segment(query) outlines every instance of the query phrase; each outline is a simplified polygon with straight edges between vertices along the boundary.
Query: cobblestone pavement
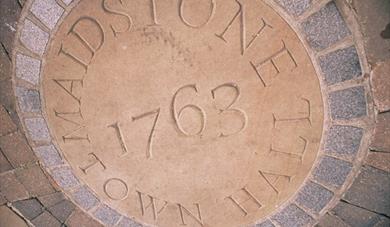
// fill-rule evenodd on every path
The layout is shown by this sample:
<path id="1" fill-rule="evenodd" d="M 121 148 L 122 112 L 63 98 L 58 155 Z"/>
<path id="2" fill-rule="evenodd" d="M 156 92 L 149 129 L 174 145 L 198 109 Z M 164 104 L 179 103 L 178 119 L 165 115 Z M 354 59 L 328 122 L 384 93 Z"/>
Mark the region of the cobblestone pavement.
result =
<path id="1" fill-rule="evenodd" d="M 325 54 L 320 59 L 321 67 L 325 75 L 325 80 L 328 85 L 333 85 L 356 77 L 362 74 L 361 69 L 353 64 L 354 60 L 358 61 L 357 52 L 359 48 L 363 48 L 370 72 L 361 76 L 365 78 L 370 77 L 372 96 L 375 107 L 375 122 L 372 138 L 363 138 L 369 145 L 368 155 L 364 159 L 363 164 L 351 185 L 328 212 L 320 214 L 316 222 L 317 227 L 338 226 L 390 226 L 390 19 L 390 0 L 349 0 L 332 2 L 324 0 L 317 1 L 305 0 L 298 1 L 276 0 L 289 12 L 300 18 L 309 13 L 304 11 L 310 6 L 310 14 L 324 8 L 310 17 L 302 28 L 308 36 L 308 42 L 315 49 L 320 51 L 331 44 L 349 36 L 349 30 L 335 25 L 339 23 L 336 14 L 332 21 L 324 21 L 321 15 L 337 6 L 345 20 L 360 32 L 354 32 L 353 36 L 362 41 L 357 48 L 346 48 Z M 59 162 L 54 158 L 45 158 L 50 149 L 34 151 L 29 145 L 16 111 L 16 103 L 12 83 L 12 57 L 14 38 L 20 13 L 25 0 L 2 0 L 0 4 L 0 207 L 0 226 L 101 226 L 100 222 L 84 211 L 95 205 L 97 199 L 81 188 L 72 201 L 61 191 L 61 187 L 50 177 L 42 166 Z M 333 118 L 340 120 L 363 115 L 366 111 L 359 101 L 362 93 L 361 87 L 354 87 L 347 90 L 336 91 L 330 94 L 330 106 L 335 105 L 331 114 Z M 352 141 L 360 141 L 361 133 L 357 128 L 335 127 L 330 130 L 329 134 L 339 140 L 351 141 L 343 147 L 330 147 L 329 152 L 337 151 L 335 155 L 341 155 L 347 159 L 353 156 L 357 145 Z M 304 190 L 309 195 L 299 197 L 296 201 L 299 205 L 318 213 L 333 195 L 314 183 Z M 286 216 L 275 216 L 272 221 L 265 222 L 256 226 L 289 226 L 311 224 L 311 216 L 302 216 L 300 207 L 290 206 L 285 208 Z M 340 169 L 333 169 L 331 158 L 324 159 L 321 163 L 322 168 L 331 168 L 337 175 L 323 177 L 318 169 L 319 181 L 329 182 L 337 187 L 342 176 L 348 165 Z M 16 91 L 26 99 L 25 109 L 32 113 L 37 106 L 31 104 L 40 97 L 31 90 Z M 325 23 L 335 29 L 329 39 L 323 40 L 319 38 L 322 34 L 321 26 L 327 26 Z M 338 71 L 333 70 L 332 64 L 341 64 L 346 67 Z M 319 193 L 320 201 L 310 199 L 311 193 Z M 29 47 L 38 53 L 41 51 L 38 43 Z M 47 160 L 46 164 L 37 160 Z M 298 220 L 294 217 L 307 218 Z M 357 111 L 348 112 L 351 108 Z M 136 226 L 130 223 L 125 226 Z M 350 102 L 353 98 L 357 102 Z M 327 3 L 329 7 L 324 7 Z"/>

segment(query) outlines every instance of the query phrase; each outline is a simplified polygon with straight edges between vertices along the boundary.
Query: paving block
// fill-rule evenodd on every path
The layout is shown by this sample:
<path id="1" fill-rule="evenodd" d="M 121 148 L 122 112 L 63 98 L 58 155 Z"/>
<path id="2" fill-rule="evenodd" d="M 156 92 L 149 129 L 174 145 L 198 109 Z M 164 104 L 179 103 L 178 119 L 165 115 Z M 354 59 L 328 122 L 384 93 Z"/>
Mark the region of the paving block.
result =
<path id="1" fill-rule="evenodd" d="M 54 27 L 57 23 L 59 19 L 62 15 L 64 11 L 64 9 L 57 4 L 55 0 L 34 0 L 34 1 L 30 9 L 33 14 L 45 25 L 50 29 L 53 29 Z"/>
<path id="2" fill-rule="evenodd" d="M 358 55 L 355 47 L 352 46 L 347 48 L 337 50 L 319 58 L 320 67 L 325 76 L 325 80 L 327 85 L 331 85 L 345 81 L 357 78 L 362 76 L 362 72 L 360 64 Z"/>
<path id="3" fill-rule="evenodd" d="M 67 200 L 63 200 L 63 201 L 51 207 L 47 208 L 50 213 L 55 217 L 62 223 L 64 223 L 71 214 L 75 209 L 75 206 L 71 201 Z"/>
<path id="4" fill-rule="evenodd" d="M 111 226 L 116 224 L 119 220 L 121 216 L 119 213 L 106 205 L 102 205 L 93 213 L 96 218 L 106 225 L 107 225 Z"/>
<path id="5" fill-rule="evenodd" d="M 0 148 L 3 152 L 12 165 L 16 168 L 32 163 L 36 162 L 37 160 L 28 144 L 26 139 L 20 132 L 16 132 L 16 133 L 9 134 L 0 138 Z"/>
<path id="6" fill-rule="evenodd" d="M 370 147 L 372 149 L 378 151 L 390 152 L 390 112 L 385 112 L 387 113 L 382 113 L 377 115 L 377 121 L 375 125 L 374 136 L 373 134 L 372 141 Z"/>
<path id="7" fill-rule="evenodd" d="M 332 92 L 329 95 L 329 101 L 330 111 L 332 119 L 349 120 L 356 118 L 362 117 L 367 115 L 367 112 L 365 90 L 363 86 L 357 86 L 359 87 L 354 87 Z"/>
<path id="8" fill-rule="evenodd" d="M 35 53 L 41 56 L 42 56 L 44 52 L 49 39 L 49 35 L 48 33 L 44 31 L 31 21 L 27 19 L 26 19 L 22 28 L 20 36 L 20 40 L 25 47 Z"/>
<path id="9" fill-rule="evenodd" d="M 332 154 L 338 156 L 350 158 L 355 158 L 359 150 L 361 141 L 363 136 L 363 129 L 356 127 L 351 126 L 333 125 L 329 130 L 326 137 L 325 148 L 326 153 Z"/>
<path id="10" fill-rule="evenodd" d="M 348 226 L 358 227 L 362 227 L 375 226 L 375 224 L 381 221 L 380 217 L 379 215 L 369 211 L 349 204 L 344 202 L 341 202 L 337 204 L 337 206 L 330 212 L 334 215 L 338 217 L 344 221 Z"/>
<path id="11" fill-rule="evenodd" d="M 6 206 L 4 205 L 0 207 L 0 226 L 5 227 L 28 227 L 28 226 L 22 218 L 20 217 L 13 211 L 9 208 Z"/>
<path id="12" fill-rule="evenodd" d="M 50 194 L 54 192 L 56 192 L 55 191 L 47 177 L 39 165 L 33 165 L 35 166 L 30 166 L 26 168 L 23 168 L 16 170 L 16 173 L 17 177 L 20 181 L 30 193 L 30 195 L 35 196 L 40 196 Z"/>
<path id="13" fill-rule="evenodd" d="M 40 96 L 38 91 L 33 89 L 29 89 L 22 87 L 16 87 L 16 94 L 19 106 L 21 111 L 25 113 L 40 113 L 41 111 L 41 105 Z"/>
<path id="14" fill-rule="evenodd" d="M 79 226 L 86 227 L 100 227 L 104 226 L 102 225 L 86 213 L 80 210 L 81 209 L 76 209 L 68 219 L 66 222 L 66 226 L 71 227 L 81 227 Z"/>
<path id="15" fill-rule="evenodd" d="M 364 166 L 359 174 L 348 191 L 344 194 L 344 199 L 350 203 L 358 206 L 363 207 L 371 211 L 383 214 L 390 216 L 390 174 L 386 172 L 368 166 Z"/>
<path id="16" fill-rule="evenodd" d="M 313 49 L 318 50 L 322 50 L 336 43 L 351 34 L 345 22 L 337 8 L 333 0 L 317 12 L 307 18 L 302 24 L 303 31 L 309 44 Z"/>
<path id="17" fill-rule="evenodd" d="M 28 198 L 29 196 L 28 192 L 24 187 L 18 180 L 16 177 L 15 173 L 13 171 L 9 171 L 9 172 L 3 174 L 0 178 L 0 192 L 3 197 L 8 201 L 14 201 Z"/>
<path id="18" fill-rule="evenodd" d="M 309 181 L 300 191 L 296 199 L 296 203 L 308 209 L 317 214 L 328 204 L 333 197 L 334 196 L 333 192 L 316 183 Z"/>
<path id="19" fill-rule="evenodd" d="M 297 0 L 293 1 L 289 0 L 276 0 L 276 2 L 284 8 L 288 13 L 293 15 L 296 16 L 301 15 L 304 11 L 310 7 L 312 0 Z"/>
<path id="20" fill-rule="evenodd" d="M 17 129 L 15 124 L 13 122 L 9 115 L 9 114 L 4 107 L 0 104 L 0 136 L 8 134 L 15 131 Z"/>
<path id="21" fill-rule="evenodd" d="M 34 85 L 38 85 L 39 80 L 40 76 L 40 70 L 41 64 L 40 60 L 31 57 L 18 53 L 16 56 L 16 77 L 17 77 L 26 81 Z"/>
<path id="22" fill-rule="evenodd" d="M 270 218 L 277 223 L 282 227 L 301 226 L 303 226 L 308 225 L 314 221 L 313 218 L 306 213 L 301 209 L 295 205 L 294 204 L 290 204 L 280 212 Z"/>
<path id="23" fill-rule="evenodd" d="M 313 174 L 314 179 L 326 185 L 327 185 L 338 188 L 342 186 L 344 183 L 352 168 L 352 164 L 349 163 L 332 157 L 331 157 L 326 156 L 322 157 L 319 164 L 314 170 L 312 174 Z"/>
<path id="24" fill-rule="evenodd" d="M 32 220 L 37 217 L 44 212 L 44 207 L 40 204 L 38 200 L 34 199 L 30 199 L 26 200 L 23 200 L 17 201 L 11 204 L 23 215 L 23 216 L 29 220 Z"/>
<path id="25" fill-rule="evenodd" d="M 40 161 L 42 161 L 45 166 L 50 167 L 57 166 L 63 164 L 63 161 L 60 155 L 54 145 L 49 145 L 47 146 L 42 146 L 34 148 L 34 151 Z"/>
<path id="26" fill-rule="evenodd" d="M 34 226 L 39 227 L 60 227 L 62 226 L 60 222 L 48 212 L 46 211 L 31 221 L 34 225 Z"/>
<path id="27" fill-rule="evenodd" d="M 91 209 L 91 208 L 96 206 L 99 202 L 99 201 L 95 195 L 85 186 L 79 188 L 73 192 L 73 198 L 77 204 L 78 204 L 83 208 L 87 210 Z"/>

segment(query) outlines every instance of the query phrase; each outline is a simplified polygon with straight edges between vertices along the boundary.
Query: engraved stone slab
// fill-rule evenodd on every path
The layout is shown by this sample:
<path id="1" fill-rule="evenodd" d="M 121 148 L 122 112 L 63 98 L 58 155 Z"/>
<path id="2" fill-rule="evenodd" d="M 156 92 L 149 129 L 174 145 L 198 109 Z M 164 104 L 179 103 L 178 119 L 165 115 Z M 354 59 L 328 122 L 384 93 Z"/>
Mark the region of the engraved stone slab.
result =
<path id="1" fill-rule="evenodd" d="M 93 215 L 103 223 L 113 225 L 128 218 L 147 225 L 168 226 L 239 226 L 252 224 L 269 215 L 295 194 L 309 174 L 317 155 L 322 135 L 323 119 L 323 103 L 319 81 L 312 63 L 303 45 L 291 27 L 266 3 L 253 0 L 247 1 L 140 1 L 82 1 L 71 10 L 59 27 L 49 45 L 42 71 L 42 95 L 44 99 L 43 110 L 56 145 L 68 161 L 75 175 L 71 175 L 67 168 L 55 171 L 55 176 L 65 188 L 79 185 L 76 177 L 90 189 L 73 192 L 76 202 L 86 209 L 93 210 Z M 311 217 L 294 208 L 304 219 L 291 220 L 298 223 L 311 221 Z M 96 209 L 90 209 L 98 200 L 102 202 Z"/>
<path id="2" fill-rule="evenodd" d="M 19 23 L 17 37 L 13 83 L 18 106 L 17 110 L 30 144 L 53 179 L 74 203 L 101 224 L 119 226 L 270 226 L 312 225 L 342 194 L 356 174 L 368 145 L 366 136 L 371 134 L 369 123 L 373 120 L 369 81 L 365 62 L 359 62 L 360 52 L 357 43 L 351 44 L 351 33 L 333 1 L 326 4 L 309 0 L 290 1 L 280 0 L 187 0 L 169 1 L 143 0 L 127 1 L 96 0 L 88 1 L 54 0 L 35 0 L 27 4 Z M 322 155 L 317 157 L 319 148 Z"/>

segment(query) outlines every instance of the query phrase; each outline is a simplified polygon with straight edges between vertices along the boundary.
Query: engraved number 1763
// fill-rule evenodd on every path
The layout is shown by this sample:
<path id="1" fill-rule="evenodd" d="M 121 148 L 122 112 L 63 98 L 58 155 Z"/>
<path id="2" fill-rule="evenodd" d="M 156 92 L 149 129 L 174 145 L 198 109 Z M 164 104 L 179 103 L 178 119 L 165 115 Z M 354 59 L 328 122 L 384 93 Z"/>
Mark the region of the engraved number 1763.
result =
<path id="1" fill-rule="evenodd" d="M 198 89 L 196 84 L 190 84 L 182 87 L 177 90 L 174 95 L 172 100 L 171 107 L 171 111 L 176 127 L 180 134 L 187 136 L 198 136 L 202 134 L 206 127 L 206 114 L 205 110 L 201 107 L 194 104 L 189 104 L 185 105 L 178 110 L 177 111 L 176 100 L 181 91 L 186 89 L 190 89 L 198 93 Z M 213 100 L 216 100 L 216 94 L 218 90 L 224 87 L 234 89 L 235 95 L 231 102 L 227 106 L 218 108 L 220 115 L 230 112 L 235 113 L 239 116 L 242 122 L 241 126 L 238 130 L 229 133 L 225 132 L 220 132 L 219 137 L 226 137 L 234 135 L 239 133 L 243 131 L 246 127 L 248 121 L 246 113 L 242 110 L 234 107 L 233 106 L 238 100 L 240 96 L 240 89 L 237 84 L 233 83 L 226 83 L 222 84 L 211 90 L 211 93 Z M 153 145 L 153 140 L 158 122 L 160 114 L 160 107 L 151 111 L 146 112 L 136 116 L 131 117 L 133 122 L 153 115 L 153 120 L 151 129 L 148 138 L 146 156 L 148 159 L 153 157 L 152 149 Z M 179 120 L 182 114 L 185 109 L 191 109 L 196 111 L 200 114 L 201 118 L 201 126 L 199 130 L 195 132 L 189 132 L 184 129 L 181 124 Z M 119 122 L 113 124 L 108 126 L 114 129 L 120 143 L 122 151 L 122 155 L 128 154 L 128 149 L 125 142 Z"/>

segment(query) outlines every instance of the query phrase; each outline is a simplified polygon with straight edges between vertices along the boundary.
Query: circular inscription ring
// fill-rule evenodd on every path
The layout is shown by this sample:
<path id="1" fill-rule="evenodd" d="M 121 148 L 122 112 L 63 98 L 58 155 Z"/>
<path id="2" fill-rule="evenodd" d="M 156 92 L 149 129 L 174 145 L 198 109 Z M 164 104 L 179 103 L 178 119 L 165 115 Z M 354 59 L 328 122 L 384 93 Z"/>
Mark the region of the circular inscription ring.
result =
<path id="1" fill-rule="evenodd" d="M 340 134 L 363 138 L 368 116 L 363 85 L 349 89 L 363 89 L 364 114 L 358 117 L 352 110 L 351 119 L 338 115 L 338 92 L 349 92 L 345 90 L 328 92 L 329 82 L 320 78 L 313 52 L 276 10 L 290 20 L 276 4 L 270 1 L 219 1 L 215 0 L 141 1 L 92 0 L 75 2 L 67 1 L 61 2 L 37 0 L 28 4 L 29 10 L 18 33 L 21 46 L 15 52 L 15 88 L 19 103 L 19 113 L 34 150 L 55 180 L 76 203 L 106 225 L 129 225 L 134 222 L 160 226 L 239 226 L 262 222 L 269 225 L 290 223 L 302 225 L 313 223 L 316 216 L 331 206 L 332 198 L 347 186 L 345 181 L 354 174 L 353 165 L 359 166 L 359 144 L 353 155 L 341 152 L 350 142 Z M 33 103 L 38 93 L 42 101 L 39 105 Z M 366 87 L 367 81 L 359 81 Z M 336 174 L 333 179 L 332 168 Z"/>

